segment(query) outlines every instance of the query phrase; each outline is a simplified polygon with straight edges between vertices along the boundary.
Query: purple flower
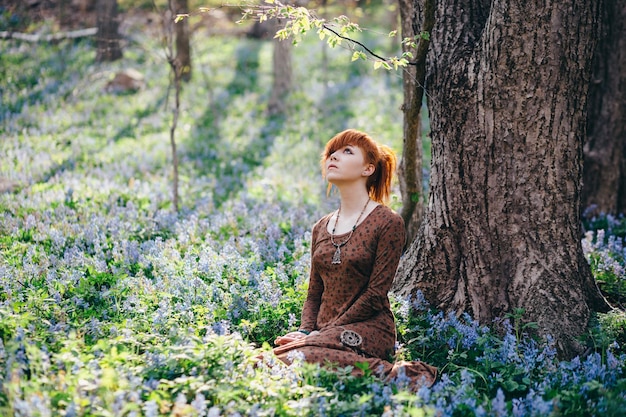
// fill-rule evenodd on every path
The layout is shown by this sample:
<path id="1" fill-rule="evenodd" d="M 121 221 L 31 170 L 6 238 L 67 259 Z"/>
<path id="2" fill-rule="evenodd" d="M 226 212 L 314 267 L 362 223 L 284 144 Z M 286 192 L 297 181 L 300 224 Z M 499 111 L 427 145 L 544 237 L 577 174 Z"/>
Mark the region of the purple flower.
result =
<path id="1" fill-rule="evenodd" d="M 496 396 L 491 402 L 491 408 L 492 414 L 496 417 L 503 417 L 508 416 L 507 406 L 504 394 L 501 388 L 498 388 Z"/>

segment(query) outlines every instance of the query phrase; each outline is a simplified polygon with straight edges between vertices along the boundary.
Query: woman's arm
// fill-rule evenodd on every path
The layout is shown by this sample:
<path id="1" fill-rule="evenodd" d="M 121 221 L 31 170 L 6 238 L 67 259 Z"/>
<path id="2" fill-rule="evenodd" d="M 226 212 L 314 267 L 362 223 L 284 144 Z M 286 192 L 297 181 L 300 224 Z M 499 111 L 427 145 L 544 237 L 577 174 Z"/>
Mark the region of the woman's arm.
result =
<path id="1" fill-rule="evenodd" d="M 311 265 L 310 270 L 309 285 L 306 299 L 302 310 L 300 327 L 298 331 L 288 333 L 283 336 L 279 336 L 275 341 L 275 344 L 280 346 L 302 338 L 316 330 L 317 324 L 317 316 L 319 312 L 323 290 L 324 288 L 322 279 L 316 271 L 313 261 L 313 255 L 315 250 L 318 233 L 318 228 L 320 221 L 313 228 L 311 242 Z"/>
<path id="2" fill-rule="evenodd" d="M 314 228 L 312 233 L 311 254 L 311 261 L 309 283 L 306 299 L 302 311 L 300 329 L 306 332 L 310 332 L 317 329 L 317 318 L 320 308 L 322 295 L 324 290 L 324 285 L 322 280 L 316 269 L 313 261 L 316 245 L 319 227 L 319 221 Z"/>
<path id="3" fill-rule="evenodd" d="M 387 302 L 388 292 L 390 291 L 404 246 L 406 238 L 403 219 L 399 216 L 394 214 L 386 224 L 382 226 L 377 242 L 375 260 L 369 282 L 365 290 L 346 311 L 332 324 L 338 326 L 363 321 L 375 316 L 381 311 Z"/>

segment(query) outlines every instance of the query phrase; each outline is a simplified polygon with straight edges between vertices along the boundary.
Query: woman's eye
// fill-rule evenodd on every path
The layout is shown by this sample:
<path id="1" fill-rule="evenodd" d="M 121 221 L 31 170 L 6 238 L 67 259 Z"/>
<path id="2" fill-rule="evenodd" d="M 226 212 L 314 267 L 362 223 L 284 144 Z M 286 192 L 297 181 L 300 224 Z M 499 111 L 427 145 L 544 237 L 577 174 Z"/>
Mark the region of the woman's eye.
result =
<path id="1" fill-rule="evenodd" d="M 347 148 L 343 151 L 346 153 L 352 154 L 352 150 L 348 148 Z"/>

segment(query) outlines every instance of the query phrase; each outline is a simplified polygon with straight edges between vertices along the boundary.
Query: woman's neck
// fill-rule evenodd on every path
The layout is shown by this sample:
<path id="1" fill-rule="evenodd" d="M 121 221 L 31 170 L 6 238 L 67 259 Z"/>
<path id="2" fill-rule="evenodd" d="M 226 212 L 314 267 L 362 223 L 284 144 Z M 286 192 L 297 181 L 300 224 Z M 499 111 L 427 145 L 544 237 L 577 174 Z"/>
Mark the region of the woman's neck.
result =
<path id="1" fill-rule="evenodd" d="M 363 210 L 364 205 L 367 201 L 369 197 L 367 190 L 363 187 L 342 187 L 339 188 L 341 203 L 341 209 L 342 213 L 348 214 L 352 214 L 360 212 Z"/>

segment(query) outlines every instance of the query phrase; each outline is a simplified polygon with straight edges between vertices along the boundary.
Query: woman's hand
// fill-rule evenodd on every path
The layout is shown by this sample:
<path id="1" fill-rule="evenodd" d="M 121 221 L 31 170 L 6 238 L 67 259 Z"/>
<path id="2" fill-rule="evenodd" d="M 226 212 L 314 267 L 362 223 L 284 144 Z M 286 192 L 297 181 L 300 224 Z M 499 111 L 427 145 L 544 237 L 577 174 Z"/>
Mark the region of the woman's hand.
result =
<path id="1" fill-rule="evenodd" d="M 303 338 L 308 336 L 302 332 L 296 331 L 295 332 L 291 332 L 283 336 L 279 337 L 275 340 L 275 344 L 279 346 L 281 346 Z M 311 335 L 315 335 L 319 333 L 318 331 L 314 331 L 309 334 Z"/>
<path id="2" fill-rule="evenodd" d="M 294 331 L 296 332 L 291 332 L 286 334 L 286 335 L 278 337 L 275 341 L 275 345 L 281 346 L 306 337 L 306 334 L 303 333 L 298 331 Z"/>

